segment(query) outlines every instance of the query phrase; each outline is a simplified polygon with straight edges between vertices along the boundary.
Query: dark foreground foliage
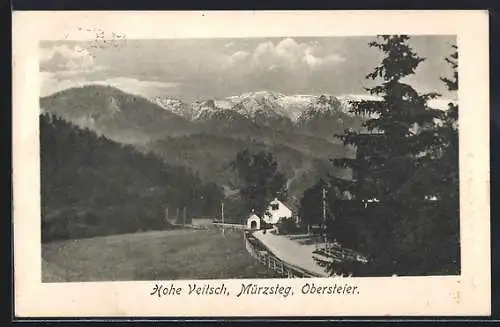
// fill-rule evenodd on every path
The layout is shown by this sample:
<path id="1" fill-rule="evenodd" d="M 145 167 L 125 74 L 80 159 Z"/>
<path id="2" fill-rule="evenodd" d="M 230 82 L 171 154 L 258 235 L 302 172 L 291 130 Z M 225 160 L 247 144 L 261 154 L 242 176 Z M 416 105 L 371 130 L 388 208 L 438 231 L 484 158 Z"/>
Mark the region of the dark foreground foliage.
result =
<path id="1" fill-rule="evenodd" d="M 382 51 L 385 57 L 366 78 L 379 82 L 366 90 L 380 99 L 353 103 L 351 114 L 362 115 L 370 114 L 370 118 L 363 125 L 368 131 L 359 132 L 347 130 L 338 136 L 345 144 L 356 148 L 356 157 L 336 158 L 332 160 L 335 166 L 352 169 L 353 175 L 352 180 L 331 179 L 328 183 L 319 182 L 305 193 L 301 203 L 303 214 L 310 214 L 308 223 L 315 222 L 313 217 L 321 217 L 318 213 L 308 209 L 309 203 L 319 202 L 321 187 L 328 188 L 329 211 L 334 217 L 328 216 L 326 229 L 332 238 L 337 239 L 343 246 L 357 250 L 371 258 L 367 264 L 361 264 L 351 261 L 323 265 L 332 273 L 338 271 L 359 276 L 416 275 L 452 275 L 460 273 L 460 257 L 458 139 L 458 104 L 450 103 L 447 111 L 434 109 L 429 106 L 429 100 L 437 98 L 439 93 L 420 93 L 405 81 L 405 77 L 413 75 L 425 58 L 419 56 L 410 46 L 410 37 L 405 35 L 382 35 L 368 45 Z M 454 45 L 451 54 L 446 60 L 455 71 L 452 78 L 441 78 L 451 92 L 458 90 L 457 49 Z"/>
<path id="2" fill-rule="evenodd" d="M 344 270 L 358 276 L 389 276 L 393 274 L 402 275 L 455 275 L 460 273 L 460 251 L 459 222 L 456 212 L 443 210 L 438 201 L 420 202 L 411 201 L 407 202 L 397 201 L 382 203 L 364 204 L 358 201 L 343 200 L 333 203 L 331 208 L 335 216 L 340 218 L 328 222 L 330 235 L 344 246 L 355 250 L 368 256 L 369 260 L 368 264 L 359 264 L 355 262 L 347 262 L 329 268 L 336 270 Z"/>

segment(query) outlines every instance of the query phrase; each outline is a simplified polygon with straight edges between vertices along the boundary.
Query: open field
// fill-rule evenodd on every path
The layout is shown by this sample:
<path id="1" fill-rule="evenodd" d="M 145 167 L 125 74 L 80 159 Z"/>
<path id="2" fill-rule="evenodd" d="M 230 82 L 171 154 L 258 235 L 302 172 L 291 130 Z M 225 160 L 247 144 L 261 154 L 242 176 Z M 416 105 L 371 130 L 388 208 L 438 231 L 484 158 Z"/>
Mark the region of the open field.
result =
<path id="1" fill-rule="evenodd" d="M 262 266 L 247 253 L 241 233 L 237 232 L 227 232 L 223 236 L 220 231 L 210 230 L 200 230 L 179 229 L 175 230 L 147 232 L 46 243 L 42 245 L 42 282 L 112 281 L 145 280 L 251 278 L 271 278 L 277 276 Z"/>

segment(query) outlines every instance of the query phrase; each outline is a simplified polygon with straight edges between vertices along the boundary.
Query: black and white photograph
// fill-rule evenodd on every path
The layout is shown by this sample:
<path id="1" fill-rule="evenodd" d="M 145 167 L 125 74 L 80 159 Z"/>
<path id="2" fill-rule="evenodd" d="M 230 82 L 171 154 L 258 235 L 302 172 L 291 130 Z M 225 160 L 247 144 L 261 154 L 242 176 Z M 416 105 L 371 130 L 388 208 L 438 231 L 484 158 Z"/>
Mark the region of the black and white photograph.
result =
<path id="1" fill-rule="evenodd" d="M 458 146 L 458 50 L 456 36 L 381 35 L 364 37 L 184 39 L 180 40 L 123 40 L 85 42 L 43 41 L 40 45 L 40 72 L 42 76 L 40 108 L 42 239 L 42 281 L 61 281 L 302 277 L 326 277 L 338 274 L 360 276 L 423 275 L 452 275 L 460 273 Z"/>
<path id="2" fill-rule="evenodd" d="M 363 288 L 345 283 L 368 277 L 373 284 L 410 278 L 461 278 L 464 273 L 464 229 L 474 230 L 468 222 L 464 228 L 464 175 L 461 157 L 475 157 L 470 151 L 464 154 L 463 111 L 473 112 L 475 108 L 463 107 L 463 83 L 461 31 L 433 33 L 365 29 L 363 33 L 302 34 L 295 31 L 254 35 L 172 36 L 139 37 L 128 34 L 125 29 L 77 23 L 65 32 L 39 39 L 29 67 L 37 67 L 36 114 L 38 134 L 39 224 L 29 223 L 40 239 L 39 259 L 41 284 L 58 285 L 81 283 L 162 281 L 168 284 L 153 283 L 143 293 L 174 296 L 176 281 L 198 281 L 185 287 L 187 293 L 222 295 L 235 298 L 281 293 L 283 299 L 294 294 L 360 294 Z M 288 280 L 301 283 L 299 288 L 279 286 Z M 449 296 L 460 305 L 460 291 Z M 335 286 L 317 286 L 336 280 Z"/>

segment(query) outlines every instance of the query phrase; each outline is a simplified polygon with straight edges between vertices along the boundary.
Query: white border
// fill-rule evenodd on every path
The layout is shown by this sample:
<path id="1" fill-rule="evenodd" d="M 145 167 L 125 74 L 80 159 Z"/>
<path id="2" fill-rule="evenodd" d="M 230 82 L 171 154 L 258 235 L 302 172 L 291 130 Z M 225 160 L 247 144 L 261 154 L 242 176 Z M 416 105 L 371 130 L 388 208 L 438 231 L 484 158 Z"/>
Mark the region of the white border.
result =
<path id="1" fill-rule="evenodd" d="M 488 13 L 484 11 L 374 11 L 242 12 L 13 12 L 13 148 L 15 313 L 19 316 L 238 316 L 300 316 L 433 315 L 488 315 L 490 311 L 489 163 L 489 100 Z M 78 28 L 83 30 L 100 28 L 105 31 L 125 33 L 128 39 L 159 38 L 262 37 L 281 36 L 337 36 L 388 34 L 436 34 L 457 35 L 459 48 L 460 102 L 460 148 L 462 275 L 457 277 L 354 278 L 350 281 L 362 291 L 358 296 L 294 296 L 286 298 L 269 296 L 259 296 L 242 298 L 224 297 L 172 297 L 154 298 L 149 295 L 155 282 L 121 282 L 41 284 L 41 269 L 38 116 L 38 69 L 38 40 L 72 39 L 85 40 L 95 37 L 95 33 L 82 33 Z M 324 284 L 332 280 L 313 279 L 309 280 L 278 280 L 283 285 L 294 285 L 297 294 L 305 281 Z M 243 280 L 225 280 L 226 286 L 236 291 Z M 271 284 L 277 281 L 259 280 L 260 284 Z M 190 281 L 176 281 L 177 286 L 186 285 Z"/>

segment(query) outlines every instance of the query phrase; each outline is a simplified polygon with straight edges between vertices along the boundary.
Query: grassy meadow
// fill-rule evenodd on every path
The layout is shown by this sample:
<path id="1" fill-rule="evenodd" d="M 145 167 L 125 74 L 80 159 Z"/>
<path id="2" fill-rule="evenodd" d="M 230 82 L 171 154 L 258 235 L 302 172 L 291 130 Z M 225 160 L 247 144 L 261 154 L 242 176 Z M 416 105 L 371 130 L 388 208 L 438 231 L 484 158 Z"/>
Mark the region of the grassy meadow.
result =
<path id="1" fill-rule="evenodd" d="M 206 230 L 174 229 L 174 230 L 146 232 L 52 242 L 42 244 L 42 282 L 49 282 L 118 281 L 141 280 L 209 279 L 244 278 L 262 278 L 277 277 L 273 273 L 253 259 L 247 252 L 244 245 L 243 237 L 240 232 L 228 231 L 223 236 L 220 231 Z"/>

